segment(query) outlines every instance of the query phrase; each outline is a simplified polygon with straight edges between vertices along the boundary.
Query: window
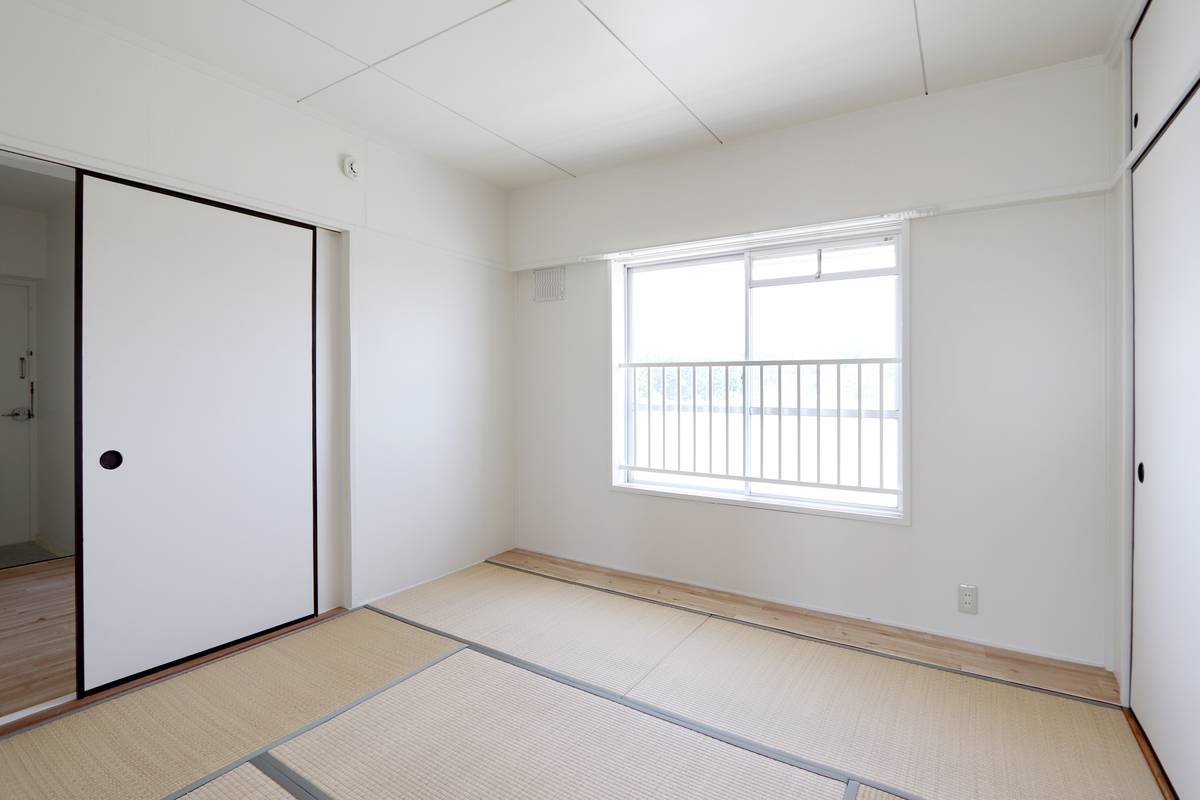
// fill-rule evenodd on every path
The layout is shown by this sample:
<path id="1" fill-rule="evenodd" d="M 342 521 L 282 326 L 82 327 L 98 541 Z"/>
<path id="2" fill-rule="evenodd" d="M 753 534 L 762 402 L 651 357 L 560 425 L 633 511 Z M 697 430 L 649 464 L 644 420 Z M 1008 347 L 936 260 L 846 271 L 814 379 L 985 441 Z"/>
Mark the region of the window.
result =
<path id="1" fill-rule="evenodd" d="M 695 246 L 691 252 L 634 253 L 614 265 L 614 486 L 799 510 L 902 518 L 904 475 L 902 269 L 903 223 L 874 221 L 855 230 L 844 224 L 832 231 L 802 231 L 793 237 Z"/>

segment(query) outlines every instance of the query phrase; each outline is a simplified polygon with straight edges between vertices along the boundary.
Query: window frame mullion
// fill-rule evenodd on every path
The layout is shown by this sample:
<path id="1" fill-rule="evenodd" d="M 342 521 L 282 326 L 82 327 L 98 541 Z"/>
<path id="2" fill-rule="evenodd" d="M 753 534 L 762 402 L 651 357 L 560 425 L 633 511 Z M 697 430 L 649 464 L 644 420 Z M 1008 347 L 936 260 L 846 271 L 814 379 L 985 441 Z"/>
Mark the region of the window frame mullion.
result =
<path id="1" fill-rule="evenodd" d="M 751 484 L 749 477 L 749 449 L 751 440 L 750 429 L 750 398 L 749 369 L 743 365 L 742 372 L 743 396 L 743 436 L 742 441 L 743 493 L 746 498 L 752 497 Z M 744 348 L 743 361 L 750 361 L 752 352 L 751 331 L 751 296 L 752 252 L 748 249 L 743 251 L 743 262 L 744 280 L 743 284 L 744 320 Z"/>

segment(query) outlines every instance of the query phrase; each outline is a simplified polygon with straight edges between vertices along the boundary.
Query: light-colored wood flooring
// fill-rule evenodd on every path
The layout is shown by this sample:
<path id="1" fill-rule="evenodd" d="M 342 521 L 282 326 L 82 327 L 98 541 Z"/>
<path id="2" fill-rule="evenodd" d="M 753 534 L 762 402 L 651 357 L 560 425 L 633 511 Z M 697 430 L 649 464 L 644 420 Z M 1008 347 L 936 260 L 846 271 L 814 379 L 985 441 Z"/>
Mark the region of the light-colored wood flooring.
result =
<path id="1" fill-rule="evenodd" d="M 1123 708 L 1124 713 L 1140 749 L 1165 800 L 1180 800 L 1177 795 L 1149 740 L 1136 716 L 1130 708 Z"/>
<path id="2" fill-rule="evenodd" d="M 0 717 L 75 692 L 75 558 L 67 557 L 33 564 L 0 570 Z"/>
<path id="3" fill-rule="evenodd" d="M 794 607 L 748 597 L 596 566 L 514 548 L 492 557 L 489 561 L 579 583 L 835 643 L 1000 680 L 1118 705 L 1121 701 L 1115 675 L 1102 668 L 1041 657 L 887 625 Z"/>

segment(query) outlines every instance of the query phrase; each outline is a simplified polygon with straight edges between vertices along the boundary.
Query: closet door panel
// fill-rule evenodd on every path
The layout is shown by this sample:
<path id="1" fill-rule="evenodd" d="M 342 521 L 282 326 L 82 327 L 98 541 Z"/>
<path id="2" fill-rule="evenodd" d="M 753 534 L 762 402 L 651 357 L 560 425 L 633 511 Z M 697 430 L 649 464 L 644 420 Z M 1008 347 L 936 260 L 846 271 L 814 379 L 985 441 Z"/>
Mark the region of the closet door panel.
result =
<path id="1" fill-rule="evenodd" d="M 1142 480 L 1135 479 L 1132 699 L 1131 704 L 1177 790 L 1184 797 L 1200 797 L 1200 763 L 1194 750 L 1200 738 L 1200 683 L 1195 679 L 1200 662 L 1200 641 L 1196 622 L 1200 604 L 1200 375 L 1196 353 L 1200 343 L 1200 246 L 1197 242 L 1197 215 L 1200 210 L 1200 102 L 1193 98 L 1134 172 L 1135 408 L 1135 458 L 1141 465 Z"/>
<path id="2" fill-rule="evenodd" d="M 82 178 L 81 273 L 81 412 L 83 689 L 93 689 L 314 613 L 313 330 L 313 229 L 89 175 Z"/>
<path id="3" fill-rule="evenodd" d="M 1131 139 L 1135 149 L 1151 137 L 1200 75 L 1200 3 L 1195 0 L 1151 0 L 1132 40 L 1132 98 L 1130 114 Z M 1138 117 L 1136 127 L 1133 118 L 1134 113 Z"/>

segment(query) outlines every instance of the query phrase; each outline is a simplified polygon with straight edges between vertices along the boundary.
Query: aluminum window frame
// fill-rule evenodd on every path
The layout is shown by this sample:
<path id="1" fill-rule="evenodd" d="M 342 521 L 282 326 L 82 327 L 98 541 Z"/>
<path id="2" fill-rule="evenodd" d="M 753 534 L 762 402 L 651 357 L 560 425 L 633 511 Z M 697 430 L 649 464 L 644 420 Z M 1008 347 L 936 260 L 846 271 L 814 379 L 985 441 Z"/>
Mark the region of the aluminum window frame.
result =
<path id="1" fill-rule="evenodd" d="M 612 313 L 612 370 L 611 490 L 712 503 L 904 525 L 910 525 L 912 501 L 910 417 L 911 379 L 909 372 L 909 299 L 910 221 L 892 220 L 885 223 L 874 221 L 857 231 L 837 227 L 825 234 L 807 232 L 791 241 L 724 243 L 696 243 L 695 247 L 680 247 L 665 257 L 656 253 L 641 257 L 636 252 L 610 262 Z M 634 413 L 630 400 L 636 386 L 636 371 L 622 368 L 633 365 L 632 352 L 634 333 L 632 326 L 633 295 L 631 278 L 636 272 L 680 268 L 735 261 L 740 256 L 743 262 L 744 362 L 751 362 L 752 288 L 890 276 L 896 276 L 896 412 L 899 416 L 896 509 L 816 498 L 799 499 L 755 492 L 751 484 L 768 485 L 774 482 L 745 476 L 719 476 L 743 484 L 741 494 L 669 482 L 672 471 L 662 471 L 663 482 L 633 479 L 633 472 L 655 472 L 623 468 L 629 453 L 636 452 Z M 753 280 L 754 256 L 802 254 L 862 244 L 876 244 L 893 240 L 896 254 L 894 267 L 822 274 L 819 266 L 816 274 Z M 852 492 L 864 487 L 845 487 L 834 484 L 819 484 L 822 488 Z M 749 415 L 744 415 L 743 452 L 748 448 Z M 749 402 L 749 386 L 745 386 L 744 402 Z M 823 359 L 799 359 L 807 364 Z M 666 394 L 666 381 L 664 373 L 664 405 Z"/>

